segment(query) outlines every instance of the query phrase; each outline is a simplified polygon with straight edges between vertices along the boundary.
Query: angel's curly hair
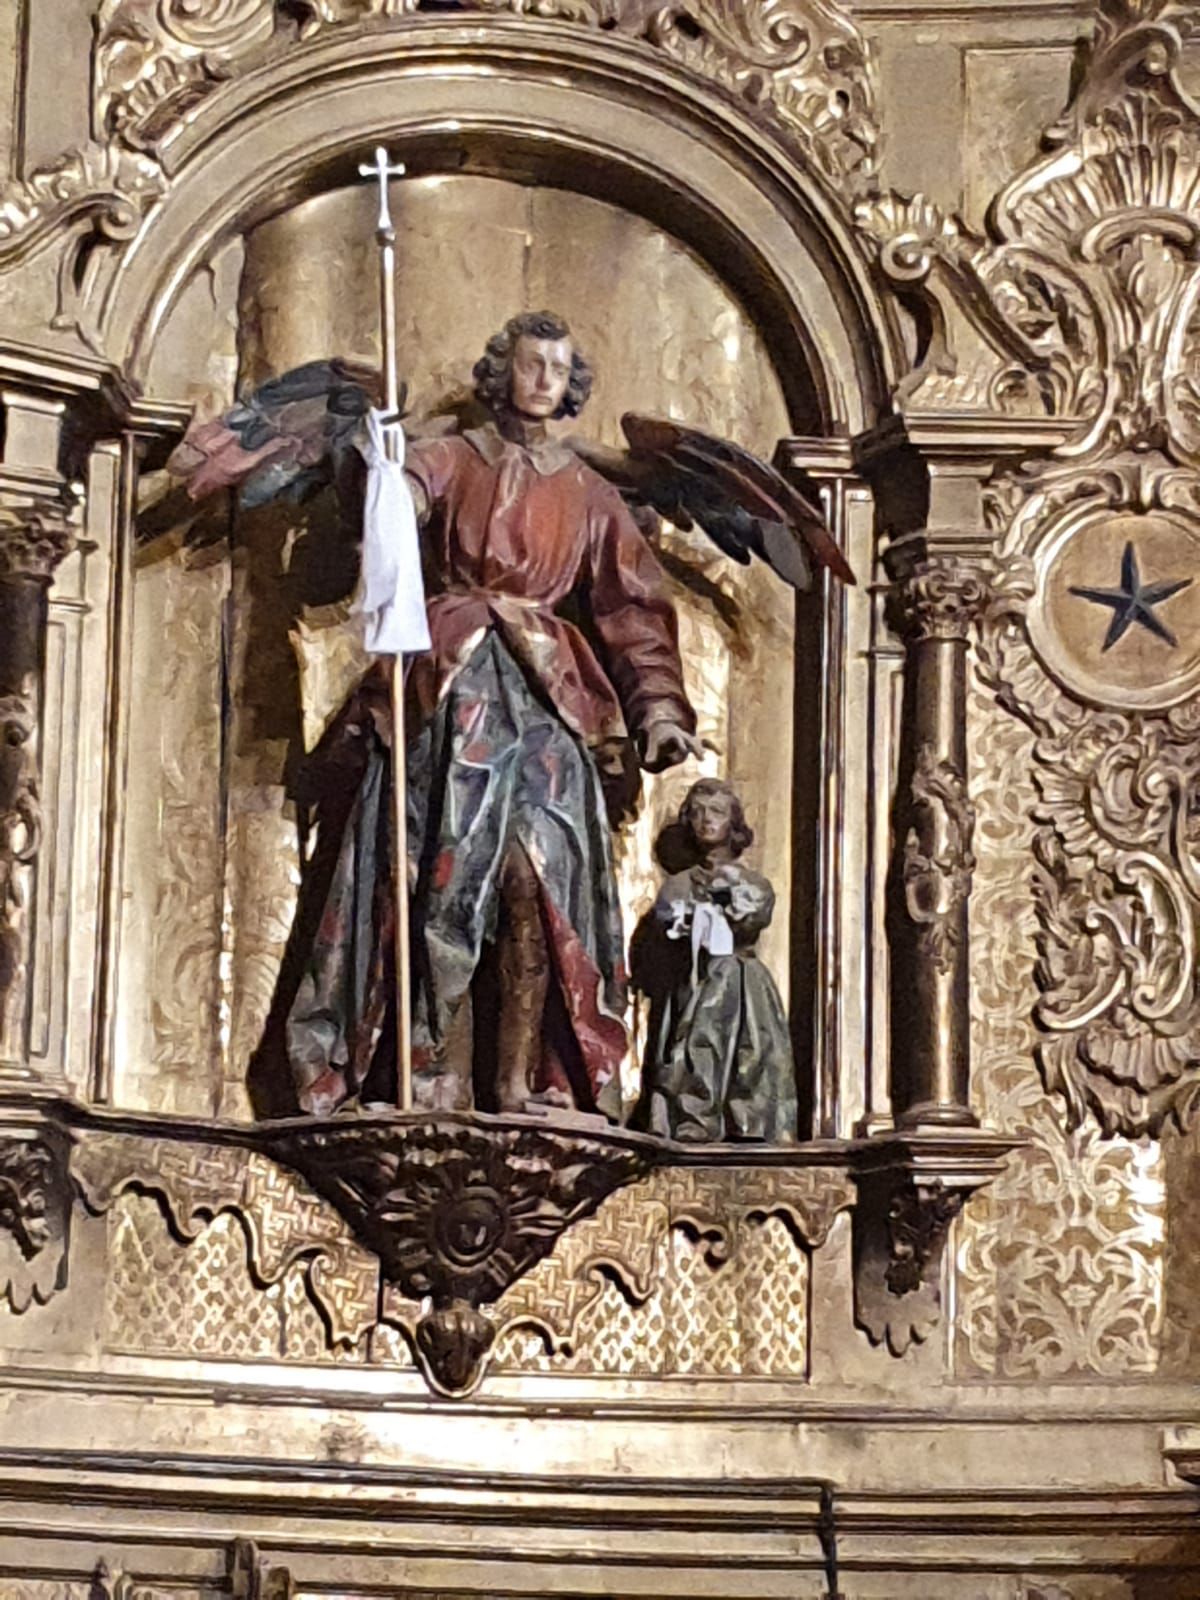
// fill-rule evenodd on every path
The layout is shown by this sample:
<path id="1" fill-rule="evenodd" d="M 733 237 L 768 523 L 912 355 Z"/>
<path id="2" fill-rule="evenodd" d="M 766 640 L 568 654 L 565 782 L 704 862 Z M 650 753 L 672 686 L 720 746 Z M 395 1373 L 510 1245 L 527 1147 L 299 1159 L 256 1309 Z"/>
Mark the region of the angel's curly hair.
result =
<path id="1" fill-rule="evenodd" d="M 504 410 L 510 404 L 512 361 L 518 339 L 524 336 L 540 339 L 557 340 L 572 337 L 566 319 L 548 311 L 522 313 L 510 319 L 501 330 L 489 339 L 483 355 L 473 368 L 474 392 L 478 401 L 493 412 Z M 554 414 L 556 418 L 577 416 L 590 396 L 594 375 L 589 364 L 577 349 L 573 348 L 571 374 L 563 400 Z"/>
<path id="2" fill-rule="evenodd" d="M 700 778 L 690 787 L 681 804 L 678 814 L 678 825 L 691 832 L 691 808 L 693 800 L 698 797 L 719 794 L 726 796 L 730 802 L 730 824 L 729 847 L 732 855 L 737 859 L 753 844 L 754 834 L 746 820 L 741 801 L 731 784 L 723 780 L 714 778 Z"/>

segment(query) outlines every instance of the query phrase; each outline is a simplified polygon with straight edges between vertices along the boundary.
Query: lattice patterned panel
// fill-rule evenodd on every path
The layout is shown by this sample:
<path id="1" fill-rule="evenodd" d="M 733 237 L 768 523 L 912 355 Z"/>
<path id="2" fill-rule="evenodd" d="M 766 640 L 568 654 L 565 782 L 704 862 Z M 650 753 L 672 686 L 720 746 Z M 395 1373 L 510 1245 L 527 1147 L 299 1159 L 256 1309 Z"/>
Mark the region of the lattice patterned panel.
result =
<path id="1" fill-rule="evenodd" d="M 256 1282 L 247 1263 L 247 1237 L 241 1220 L 230 1212 L 221 1213 L 191 1244 L 183 1245 L 173 1237 L 158 1202 L 146 1196 L 127 1192 L 116 1201 L 109 1215 L 109 1267 L 106 1309 L 106 1336 L 109 1347 L 117 1352 L 224 1360 L 270 1359 L 302 1362 L 361 1361 L 362 1349 L 330 1351 L 322 1318 L 310 1298 L 306 1284 L 307 1262 L 295 1262 L 275 1283 L 265 1287 Z"/>
<path id="2" fill-rule="evenodd" d="M 91 1585 L 83 1583 L 33 1579 L 11 1579 L 0 1576 L 0 1600 L 90 1600 L 94 1592 Z"/>
<path id="3" fill-rule="evenodd" d="M 978 805 L 976 852 L 979 863 L 971 902 L 973 1090 L 984 1125 L 1028 1138 L 1030 1146 L 1011 1155 L 1005 1174 L 975 1197 L 959 1222 L 957 1358 L 961 1371 L 1028 1379 L 1099 1375 L 1115 1377 L 1158 1370 L 1163 1329 L 1165 1196 L 1164 1165 L 1160 1144 L 1102 1139 L 1092 1127 L 1066 1133 L 1058 1099 L 1046 1096 L 1035 1060 L 1034 914 L 1030 888 L 1033 787 L 1031 734 L 976 686 L 971 697 L 972 791 Z"/>
<path id="4" fill-rule="evenodd" d="M 518 1329 L 504 1336 L 497 1351 L 497 1368 L 524 1371 L 564 1371 L 598 1375 L 731 1377 L 745 1375 L 805 1377 L 808 1363 L 808 1255 L 781 1218 L 773 1216 L 747 1224 L 729 1261 L 713 1261 L 708 1244 L 697 1240 L 687 1226 L 672 1226 L 662 1243 L 648 1294 L 642 1299 L 613 1269 L 597 1268 L 590 1300 L 575 1317 L 569 1351 L 555 1357 L 547 1356 L 541 1341 Z"/>

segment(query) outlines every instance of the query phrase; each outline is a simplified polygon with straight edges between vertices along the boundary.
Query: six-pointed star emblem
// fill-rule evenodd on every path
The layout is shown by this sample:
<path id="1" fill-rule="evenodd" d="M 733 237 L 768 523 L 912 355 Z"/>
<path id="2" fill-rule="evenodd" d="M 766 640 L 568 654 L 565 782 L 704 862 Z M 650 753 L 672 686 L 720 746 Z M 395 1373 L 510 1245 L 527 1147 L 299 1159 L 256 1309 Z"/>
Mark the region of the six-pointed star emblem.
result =
<path id="1" fill-rule="evenodd" d="M 1072 585 L 1070 593 L 1113 610 L 1113 615 L 1101 649 L 1107 651 L 1118 642 L 1132 624 L 1137 623 L 1172 646 L 1178 643 L 1176 636 L 1156 614 L 1153 609 L 1192 584 L 1191 578 L 1142 585 L 1134 546 L 1131 541 L 1126 543 L 1121 564 L 1120 589 L 1109 590 Z"/>

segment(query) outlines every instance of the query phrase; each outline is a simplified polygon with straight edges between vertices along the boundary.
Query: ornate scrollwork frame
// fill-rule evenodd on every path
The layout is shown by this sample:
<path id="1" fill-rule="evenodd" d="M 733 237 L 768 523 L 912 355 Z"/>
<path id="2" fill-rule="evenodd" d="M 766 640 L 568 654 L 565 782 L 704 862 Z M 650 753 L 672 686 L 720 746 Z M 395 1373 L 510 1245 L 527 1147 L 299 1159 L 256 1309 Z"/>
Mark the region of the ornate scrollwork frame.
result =
<path id="1" fill-rule="evenodd" d="M 1000 415 L 1013 412 L 1069 418 L 1074 426 L 1058 454 L 1083 460 L 1101 450 L 1159 443 L 1170 431 L 1178 457 L 1196 465 L 1196 373 L 1188 342 L 1169 336 L 1196 318 L 1199 173 L 1195 162 L 1196 110 L 1175 74 L 1189 9 L 1170 0 L 1116 0 L 1101 6 L 1092 53 L 1070 108 L 1044 136 L 1047 153 L 994 197 L 984 234 L 920 196 L 909 198 L 893 193 L 866 197 L 855 207 L 859 227 L 874 242 L 881 273 L 899 290 L 923 299 L 929 330 L 902 395 L 906 402 L 985 404 Z M 981 335 L 991 359 L 985 372 L 966 371 L 959 366 L 954 335 L 965 319 Z"/>
<path id="2" fill-rule="evenodd" d="M 1186 1122 L 1200 1102 L 1200 981 L 1196 960 L 1200 905 L 1195 821 L 1197 670 L 1177 672 L 1167 663 L 1132 690 L 1071 665 L 1046 597 L 1052 554 L 1118 515 L 1143 528 L 1200 528 L 1200 222 L 1200 109 L 1183 89 L 1177 70 L 1190 10 L 1169 0 L 1102 5 L 1092 52 L 1070 108 L 1045 137 L 1046 154 L 997 194 L 982 235 L 920 198 L 873 197 L 858 205 L 858 222 L 876 242 L 880 270 L 896 288 L 924 298 L 928 337 L 900 397 L 903 406 L 989 404 L 1002 434 L 1005 412 L 1061 419 L 1062 431 L 1041 460 L 994 482 L 986 508 L 996 547 L 979 641 L 983 674 L 1003 705 L 1033 728 L 1038 792 L 1032 880 L 1038 921 L 1039 1055 L 1046 1083 L 1065 1098 L 1071 1124 L 1093 1115 L 1107 1134 L 1157 1134 L 1168 1121 Z M 955 344 L 967 323 L 988 355 L 983 372 L 960 367 Z"/>
<path id="3" fill-rule="evenodd" d="M 750 5 L 716 0 L 461 0 L 461 11 L 604 30 L 658 50 L 772 120 L 807 153 L 830 181 L 862 185 L 874 174 L 878 132 L 872 64 L 864 38 L 848 15 L 827 0 L 754 0 Z M 425 8 L 420 0 L 130 0 L 105 0 L 98 19 L 94 94 L 95 124 L 135 151 L 153 151 L 184 115 L 218 84 L 283 49 L 336 28 L 412 23 Z"/>
<path id="4" fill-rule="evenodd" d="M 384 1277 L 424 1308 L 414 1322 L 401 1324 L 422 1372 L 435 1391 L 451 1396 L 467 1394 L 479 1385 L 499 1329 L 479 1308 L 498 1299 L 547 1254 L 574 1223 L 591 1214 L 616 1189 L 645 1174 L 663 1154 L 654 1139 L 600 1130 L 593 1134 L 540 1125 L 528 1118 L 404 1115 L 278 1126 L 266 1132 L 266 1146 L 274 1158 L 294 1168 L 345 1217 L 354 1233 L 378 1257 Z"/>
<path id="5" fill-rule="evenodd" d="M 1064 1096 L 1071 1126 L 1093 1115 L 1106 1133 L 1157 1135 L 1169 1120 L 1184 1127 L 1200 1105 L 1200 971 L 1197 964 L 1200 888 L 1194 798 L 1200 778 L 1200 696 L 1151 711 L 1087 704 L 1053 678 L 1034 647 L 1037 584 L 1033 555 L 1078 508 L 1106 513 L 1132 509 L 1143 515 L 1184 508 L 1200 522 L 1200 497 L 1193 472 L 1142 456 L 1125 455 L 1089 473 L 1073 468 L 1046 475 L 1015 511 L 998 499 L 993 506 L 1007 534 L 997 564 L 995 599 L 982 623 L 980 655 L 985 678 L 1003 703 L 1035 732 L 1036 785 L 1033 888 L 1037 916 L 1039 1057 L 1047 1085 Z"/>
<path id="6" fill-rule="evenodd" d="M 151 206 L 166 193 L 170 182 L 161 158 L 163 143 L 216 87 L 331 29 L 419 25 L 421 0 L 103 0 L 96 21 L 92 111 L 99 137 L 48 166 L 0 188 L 0 271 L 19 262 L 52 241 L 72 240 L 59 256 L 58 324 L 72 326 L 82 250 L 89 239 L 119 245 L 133 238 Z M 746 5 L 722 0 L 463 0 L 459 9 L 531 24 L 551 22 L 605 31 L 663 54 L 770 122 L 832 184 L 858 193 L 874 184 L 878 133 L 873 62 L 863 36 L 848 15 L 828 0 L 758 0 Z"/>

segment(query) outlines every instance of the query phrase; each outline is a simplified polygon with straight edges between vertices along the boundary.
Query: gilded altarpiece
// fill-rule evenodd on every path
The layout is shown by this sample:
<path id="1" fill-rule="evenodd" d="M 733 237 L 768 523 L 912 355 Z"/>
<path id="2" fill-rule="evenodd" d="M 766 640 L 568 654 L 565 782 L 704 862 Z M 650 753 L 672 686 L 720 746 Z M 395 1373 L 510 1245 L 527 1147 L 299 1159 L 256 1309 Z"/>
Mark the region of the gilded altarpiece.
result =
<path id="1" fill-rule="evenodd" d="M 1200 1558 L 1197 1378 L 1196 727 L 1200 665 L 1197 369 L 1200 116 L 1186 76 L 1195 20 L 1171 0 L 1035 8 L 578 0 L 39 0 L 0 41 L 16 114 L 0 201 L 0 1272 L 5 1290 L 0 1600 L 557 1595 L 1093 1600 L 1192 1594 Z M 802 1094 L 794 1145 L 685 1147 L 610 1128 L 529 1130 L 520 1119 L 342 1118 L 316 1128 L 255 1123 L 246 1082 L 293 919 L 304 845 L 288 781 L 365 662 L 346 572 L 324 562 L 330 500 L 252 510 L 187 504 L 165 463 L 184 429 L 277 373 L 329 355 L 379 361 L 371 197 L 355 167 L 381 140 L 409 169 L 394 185 L 399 346 L 415 422 L 461 402 L 473 359 L 515 306 L 560 310 L 599 374 L 588 431 L 618 447 L 623 410 L 670 417 L 749 448 L 814 497 L 859 583 L 793 596 L 760 564 L 736 567 L 692 529 L 656 527 L 704 758 L 649 781 L 615 848 L 627 932 L 656 898 L 655 842 L 699 772 L 736 786 L 780 906 L 759 951 L 788 1009 Z M 337 1205 L 339 1161 L 394 1171 L 383 1205 Z M 649 1017 L 632 1006 L 623 1086 L 634 1099 Z"/>

